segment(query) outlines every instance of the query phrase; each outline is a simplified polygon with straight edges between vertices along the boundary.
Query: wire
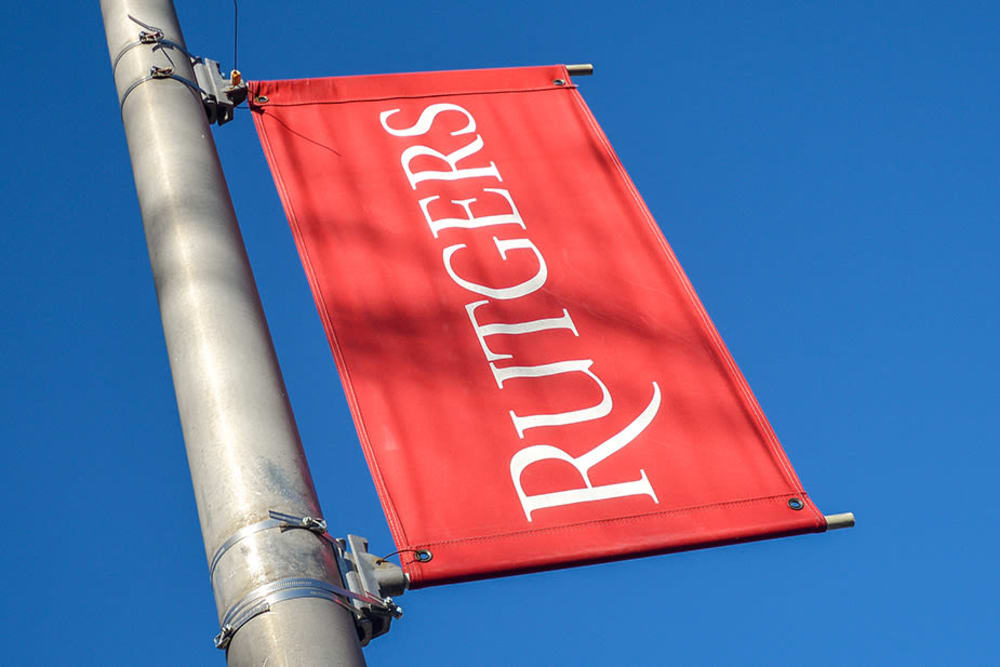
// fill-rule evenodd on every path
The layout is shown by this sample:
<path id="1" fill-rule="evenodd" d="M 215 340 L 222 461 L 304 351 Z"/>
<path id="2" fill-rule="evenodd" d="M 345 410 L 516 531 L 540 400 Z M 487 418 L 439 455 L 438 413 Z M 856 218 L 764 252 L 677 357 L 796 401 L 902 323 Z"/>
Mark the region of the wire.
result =
<path id="1" fill-rule="evenodd" d="M 233 69 L 238 71 L 238 0 L 233 0 L 234 4 L 234 54 Z"/>
<path id="2" fill-rule="evenodd" d="M 416 549 L 408 548 L 395 551 L 387 555 L 376 560 L 374 565 L 380 565 L 388 560 L 388 558 L 394 555 L 406 553 L 414 553 L 416 556 L 416 560 L 420 562 L 427 562 L 431 560 L 432 556 L 431 552 L 426 549 Z"/>

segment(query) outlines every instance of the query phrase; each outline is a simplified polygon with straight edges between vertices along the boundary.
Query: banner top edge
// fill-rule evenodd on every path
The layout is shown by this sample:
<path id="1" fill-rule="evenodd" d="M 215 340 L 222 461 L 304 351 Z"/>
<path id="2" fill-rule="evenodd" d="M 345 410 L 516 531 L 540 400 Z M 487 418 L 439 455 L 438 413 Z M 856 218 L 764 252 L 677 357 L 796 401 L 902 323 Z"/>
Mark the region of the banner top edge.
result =
<path id="1" fill-rule="evenodd" d="M 444 96 L 574 88 L 565 65 L 546 65 L 542 66 L 361 75 L 279 80 L 250 81 L 250 99 L 252 107 L 359 102 L 384 99 Z"/>

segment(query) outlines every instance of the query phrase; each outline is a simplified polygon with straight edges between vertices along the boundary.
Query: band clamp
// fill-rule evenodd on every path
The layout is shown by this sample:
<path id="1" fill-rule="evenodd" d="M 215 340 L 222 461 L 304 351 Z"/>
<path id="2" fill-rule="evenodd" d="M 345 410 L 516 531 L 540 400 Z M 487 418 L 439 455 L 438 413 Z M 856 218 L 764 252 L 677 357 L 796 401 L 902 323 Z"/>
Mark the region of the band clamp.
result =
<path id="1" fill-rule="evenodd" d="M 130 93 L 140 85 L 146 82 L 158 79 L 172 79 L 181 82 L 190 88 L 200 99 L 204 92 L 196 83 L 173 73 L 173 67 L 160 67 L 153 65 L 150 69 L 150 74 L 131 83 L 122 96 L 119 106 L 123 107 L 126 100 Z"/>
<path id="2" fill-rule="evenodd" d="M 182 83 L 192 90 L 203 104 L 209 123 L 221 125 L 233 119 L 235 107 L 246 100 L 248 88 L 240 73 L 234 69 L 228 80 L 223 77 L 218 62 L 207 58 L 195 57 L 180 44 L 166 38 L 163 29 L 144 23 L 129 14 L 128 18 L 145 29 L 139 31 L 137 39 L 125 45 L 114 58 L 112 68 L 114 77 L 123 56 L 138 46 L 150 46 L 153 52 L 160 51 L 169 63 L 165 66 L 152 65 L 149 74 L 130 83 L 120 98 L 120 108 L 124 109 L 125 100 L 141 84 L 158 79 L 172 79 Z M 190 61 L 195 77 L 194 82 L 175 73 L 175 63 L 169 54 L 173 49 L 182 54 Z"/>
<path id="3" fill-rule="evenodd" d="M 116 56 L 112 66 L 113 76 L 116 73 L 117 67 L 123 56 L 134 48 L 144 45 L 153 45 L 153 48 L 161 47 L 168 47 L 181 52 L 190 59 L 195 59 L 188 51 L 179 44 L 171 40 L 166 39 L 162 31 L 157 28 L 154 32 L 142 31 L 139 32 L 139 38 L 123 47 Z"/>
<path id="4" fill-rule="evenodd" d="M 292 577 L 281 579 L 259 587 L 251 592 L 230 608 L 224 617 L 220 631 L 214 638 L 214 645 L 219 649 L 226 649 L 239 629 L 253 618 L 269 611 L 274 604 L 288 600 L 303 598 L 318 598 L 330 600 L 359 616 L 358 610 L 344 598 L 357 600 L 380 607 L 388 614 L 396 618 L 402 616 L 402 611 L 390 598 L 378 599 L 371 596 L 356 593 L 333 584 L 316 579 Z"/>
<path id="5" fill-rule="evenodd" d="M 210 578 L 214 583 L 214 575 L 217 565 L 226 552 L 242 540 L 256 533 L 273 528 L 290 529 L 306 529 L 332 542 L 334 540 L 327 533 L 327 524 L 323 519 L 311 517 L 299 517 L 269 509 L 269 518 L 244 527 L 227 539 L 216 551 L 210 564 Z"/>
<path id="6" fill-rule="evenodd" d="M 223 556 L 234 546 L 251 535 L 270 529 L 305 529 L 316 535 L 331 546 L 346 587 L 311 578 L 295 577 L 283 578 L 253 589 L 226 611 L 219 632 L 213 640 L 217 648 L 226 649 L 237 631 L 251 619 L 270 610 L 273 605 L 282 601 L 306 597 L 327 599 L 352 612 L 362 645 L 366 645 L 371 639 L 388 631 L 392 619 L 401 617 L 403 612 L 388 594 L 400 594 L 405 590 L 408 580 L 400 568 L 367 552 L 367 540 L 350 534 L 346 540 L 333 538 L 327 531 L 327 523 L 321 517 L 302 517 L 269 509 L 269 518 L 243 527 L 227 539 L 214 553 L 210 566 L 210 577 L 214 583 L 214 573 Z"/>

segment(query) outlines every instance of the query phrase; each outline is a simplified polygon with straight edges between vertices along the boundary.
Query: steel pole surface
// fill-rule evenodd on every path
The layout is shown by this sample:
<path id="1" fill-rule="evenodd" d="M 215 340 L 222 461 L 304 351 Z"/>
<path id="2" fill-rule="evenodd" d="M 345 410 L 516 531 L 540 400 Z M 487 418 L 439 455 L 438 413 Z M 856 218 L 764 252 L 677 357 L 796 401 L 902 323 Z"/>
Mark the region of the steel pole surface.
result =
<path id="1" fill-rule="evenodd" d="M 166 77 L 137 84 L 124 101 L 122 115 L 148 247 L 206 552 L 209 560 L 225 540 L 244 527 L 267 518 L 270 508 L 299 516 L 322 516 L 215 147 L 200 99 L 186 84 Z M 258 615 L 236 632 L 227 653 L 229 665 L 364 665 L 351 614 L 328 599 L 300 598 L 275 603 L 269 612 Z M 341 584 L 330 547 L 310 531 L 269 529 L 247 537 L 220 559 L 212 582 L 219 617 L 254 588 L 287 577 L 307 577 Z M 185 45 L 171 0 L 101 0 L 101 6 L 112 63 L 143 29 L 128 16 L 163 30 L 165 39 Z M 145 44 L 126 50 L 114 71 L 119 100 L 132 84 L 149 75 L 151 65 L 166 66 L 170 55 L 176 76 L 195 81 L 189 61 L 179 50 Z"/>

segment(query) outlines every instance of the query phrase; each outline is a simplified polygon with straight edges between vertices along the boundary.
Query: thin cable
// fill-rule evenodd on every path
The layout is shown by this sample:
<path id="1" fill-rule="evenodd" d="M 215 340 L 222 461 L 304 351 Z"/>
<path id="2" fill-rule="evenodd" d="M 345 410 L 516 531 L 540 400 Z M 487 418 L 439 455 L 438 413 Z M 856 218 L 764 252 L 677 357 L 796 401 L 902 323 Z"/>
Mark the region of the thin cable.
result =
<path id="1" fill-rule="evenodd" d="M 374 565 L 380 565 L 388 560 L 388 558 L 394 555 L 400 555 L 404 553 L 415 553 L 417 562 L 428 562 L 433 557 L 430 551 L 426 549 L 415 549 L 409 548 L 392 552 L 376 560 Z"/>
<path id="2" fill-rule="evenodd" d="M 233 69 L 238 70 L 238 0 L 233 0 L 234 4 L 234 56 Z"/>

